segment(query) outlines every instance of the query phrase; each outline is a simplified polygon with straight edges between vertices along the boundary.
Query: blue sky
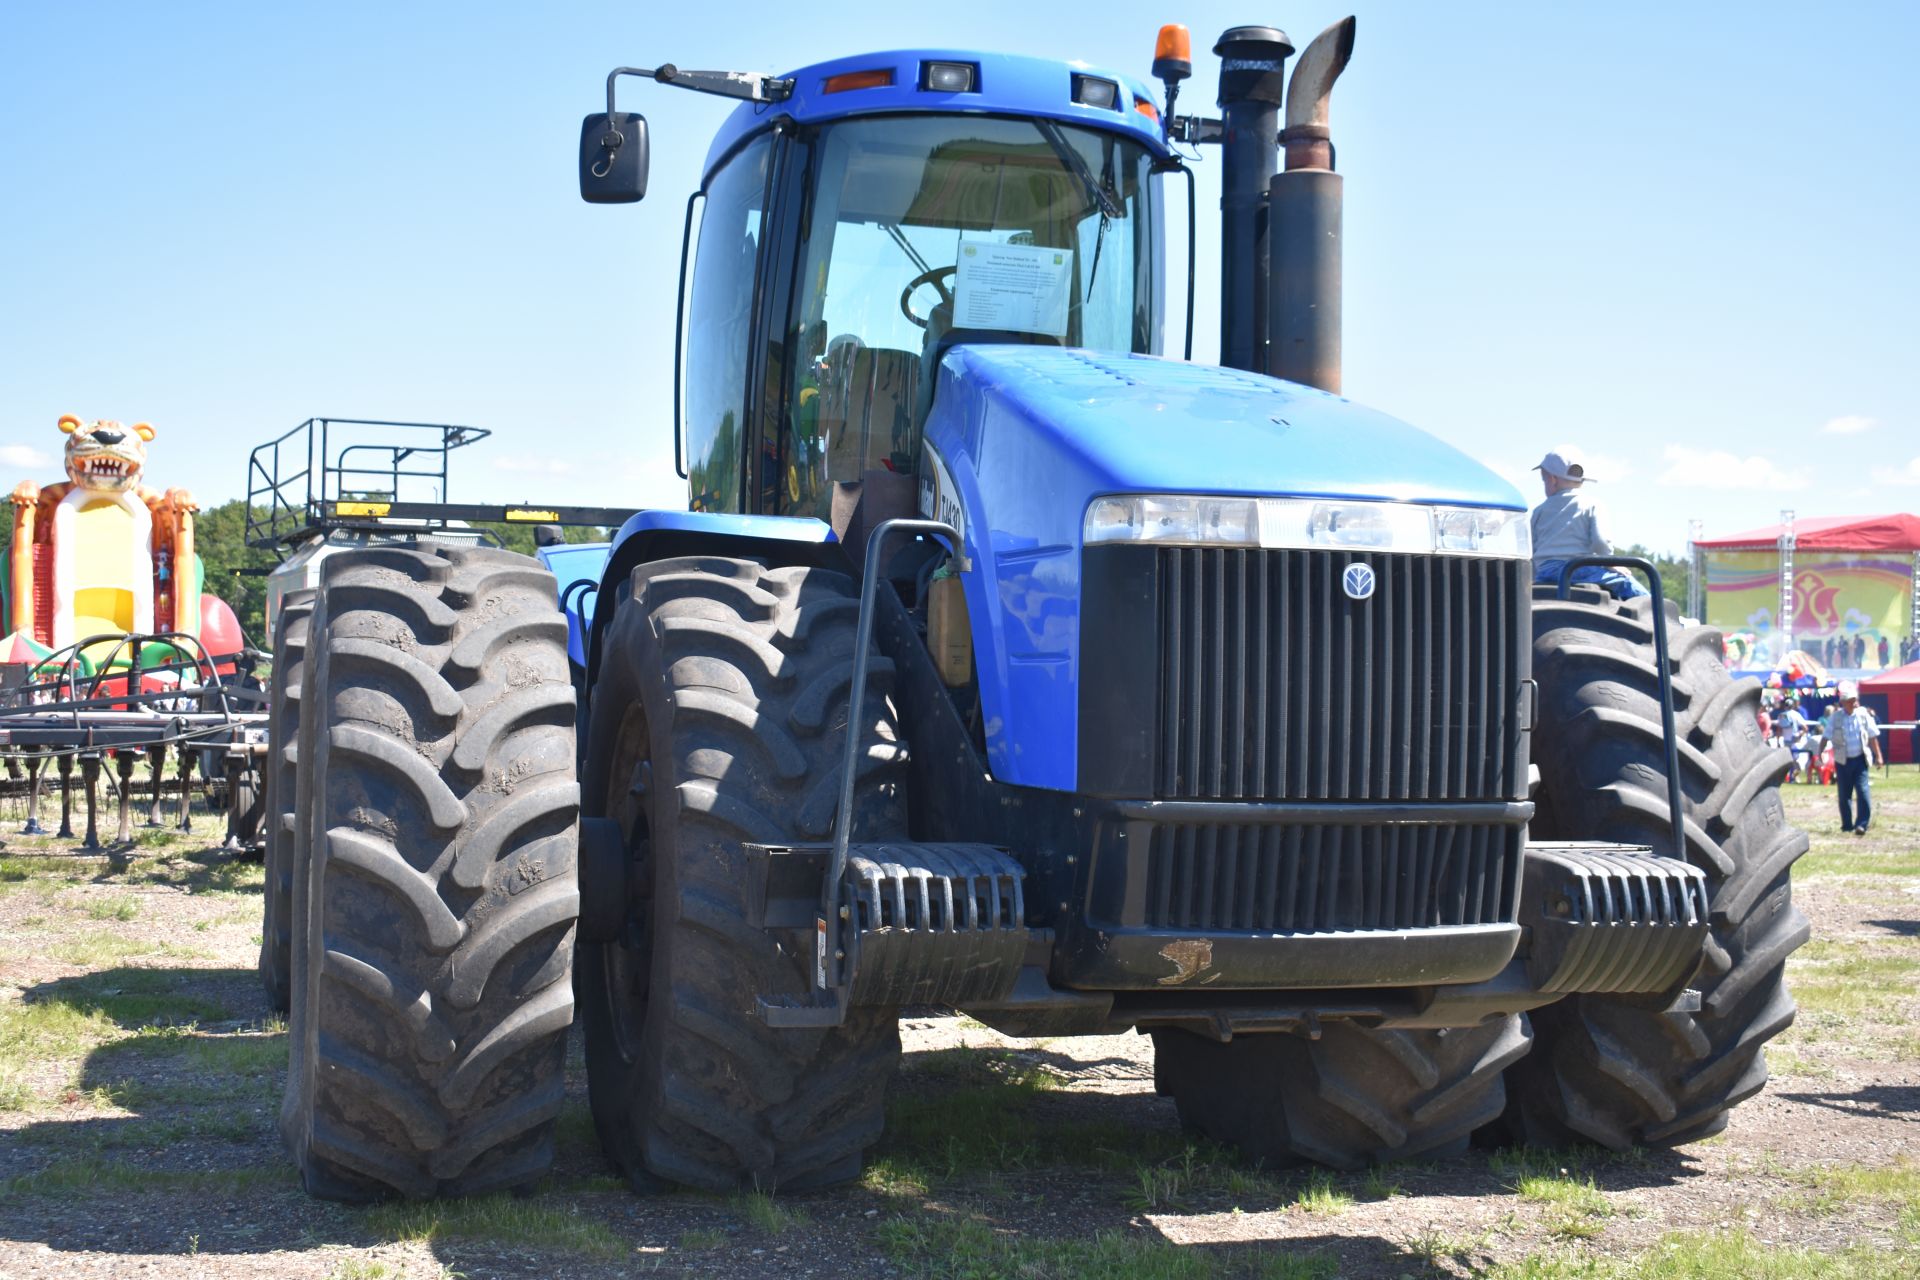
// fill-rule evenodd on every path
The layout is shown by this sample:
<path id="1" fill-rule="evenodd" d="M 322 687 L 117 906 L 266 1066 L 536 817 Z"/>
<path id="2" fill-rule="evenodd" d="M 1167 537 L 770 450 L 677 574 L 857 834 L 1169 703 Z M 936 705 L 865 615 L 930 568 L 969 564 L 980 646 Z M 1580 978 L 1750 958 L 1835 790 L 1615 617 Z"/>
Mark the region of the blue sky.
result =
<path id="1" fill-rule="evenodd" d="M 668 440 L 673 304 L 682 203 L 727 103 L 631 81 L 621 104 L 649 115 L 654 149 L 651 196 L 635 208 L 580 204 L 573 171 L 579 124 L 616 63 L 773 71 L 866 48 L 943 44 L 1060 56 L 1145 73 L 1159 22 L 1193 28 L 1197 69 L 1182 106 L 1209 110 L 1218 66 L 1205 50 L 1234 23 L 1278 22 L 1301 44 L 1349 8 L 1316 3 L 1265 11 L 1236 4 L 1053 6 L 978 0 L 965 5 L 5 5 L 0 19 L 0 485 L 58 479 L 59 414 L 152 421 L 151 478 L 218 502 L 242 492 L 247 448 L 315 414 L 466 422 L 497 432 L 456 464 L 454 498 L 683 505 Z M 1563 440 L 1588 449 L 1617 538 L 1678 549 L 1692 517 L 1717 534 L 1801 515 L 1920 510 L 1920 247 L 1920 100 L 1908 64 L 1920 34 L 1920 5 L 1854 6 L 1822 18 L 1806 7 L 1725 4 L 1565 6 L 1390 3 L 1362 7 L 1355 60 L 1335 97 L 1333 123 L 1347 185 L 1346 391 L 1479 455 L 1537 497 L 1528 466 Z M 1200 358 L 1216 353 L 1217 160 L 1200 167 Z"/>

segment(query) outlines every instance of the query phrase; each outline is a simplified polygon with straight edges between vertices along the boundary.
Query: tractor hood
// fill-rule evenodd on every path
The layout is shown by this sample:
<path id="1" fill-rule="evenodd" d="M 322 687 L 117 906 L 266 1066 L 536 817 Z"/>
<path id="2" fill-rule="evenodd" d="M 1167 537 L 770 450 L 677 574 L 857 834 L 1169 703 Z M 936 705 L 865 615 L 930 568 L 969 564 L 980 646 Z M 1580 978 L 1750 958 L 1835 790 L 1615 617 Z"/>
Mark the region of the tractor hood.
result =
<path id="1" fill-rule="evenodd" d="M 1342 497 L 1524 508 L 1513 486 L 1456 449 L 1398 419 L 1315 389 L 1237 370 L 1154 358 L 1025 345 L 969 345 L 951 349 L 944 360 L 936 413 L 967 436 L 980 463 L 1010 453 L 1030 475 L 1070 476 L 1087 499 L 1105 492 L 1153 492 Z M 1066 498 L 1061 486 L 1048 496 Z"/>
<path id="2" fill-rule="evenodd" d="M 971 560 L 962 577 L 973 635 L 989 767 L 1002 782 L 1065 791 L 1076 790 L 1080 661 L 1084 620 L 1081 613 L 1081 538 L 1086 509 L 1095 497 L 1117 493 L 1170 493 L 1351 498 L 1525 508 L 1515 488 L 1460 452 L 1399 420 L 1310 388 L 1250 373 L 1153 358 L 1024 345 L 961 345 L 946 352 L 924 434 L 929 454 L 921 471 L 920 508 L 960 528 Z"/>

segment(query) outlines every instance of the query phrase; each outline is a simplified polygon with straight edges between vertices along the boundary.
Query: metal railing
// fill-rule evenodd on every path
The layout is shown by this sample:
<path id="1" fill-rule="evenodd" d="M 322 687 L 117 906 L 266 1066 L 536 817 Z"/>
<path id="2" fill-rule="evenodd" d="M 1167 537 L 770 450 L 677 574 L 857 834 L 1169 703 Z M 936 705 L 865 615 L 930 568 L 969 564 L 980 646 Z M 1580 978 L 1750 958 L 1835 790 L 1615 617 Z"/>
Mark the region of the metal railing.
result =
<path id="1" fill-rule="evenodd" d="M 246 540 L 251 546 L 270 547 L 303 537 L 321 526 L 326 504 L 357 500 L 391 501 L 422 497 L 438 502 L 446 498 L 449 452 L 488 437 L 489 430 L 460 425 L 314 417 L 250 452 L 248 466 Z"/>

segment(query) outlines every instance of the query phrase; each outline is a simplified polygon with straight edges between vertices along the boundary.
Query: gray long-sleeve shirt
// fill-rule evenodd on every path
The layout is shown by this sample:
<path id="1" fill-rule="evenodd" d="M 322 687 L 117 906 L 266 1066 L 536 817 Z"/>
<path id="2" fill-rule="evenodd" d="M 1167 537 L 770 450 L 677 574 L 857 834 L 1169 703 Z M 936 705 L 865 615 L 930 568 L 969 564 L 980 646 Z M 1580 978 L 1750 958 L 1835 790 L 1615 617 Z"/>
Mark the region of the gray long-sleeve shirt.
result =
<path id="1" fill-rule="evenodd" d="M 1597 505 L 1583 488 L 1572 488 L 1548 497 L 1532 511 L 1530 519 L 1534 565 L 1588 555 L 1605 555 L 1612 551 L 1611 544 L 1602 532 Z"/>

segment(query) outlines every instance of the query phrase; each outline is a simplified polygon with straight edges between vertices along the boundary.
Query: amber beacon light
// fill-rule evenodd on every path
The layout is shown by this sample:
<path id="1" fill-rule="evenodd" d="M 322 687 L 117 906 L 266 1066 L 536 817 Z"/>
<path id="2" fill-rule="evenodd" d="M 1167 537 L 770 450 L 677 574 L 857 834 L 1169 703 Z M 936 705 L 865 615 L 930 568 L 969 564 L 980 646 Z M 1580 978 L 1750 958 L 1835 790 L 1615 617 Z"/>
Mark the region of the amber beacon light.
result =
<path id="1" fill-rule="evenodd" d="M 1189 29 L 1182 24 L 1166 24 L 1160 28 L 1156 41 L 1152 72 L 1155 78 L 1172 85 L 1189 78 L 1192 72 L 1191 57 L 1191 41 Z"/>

